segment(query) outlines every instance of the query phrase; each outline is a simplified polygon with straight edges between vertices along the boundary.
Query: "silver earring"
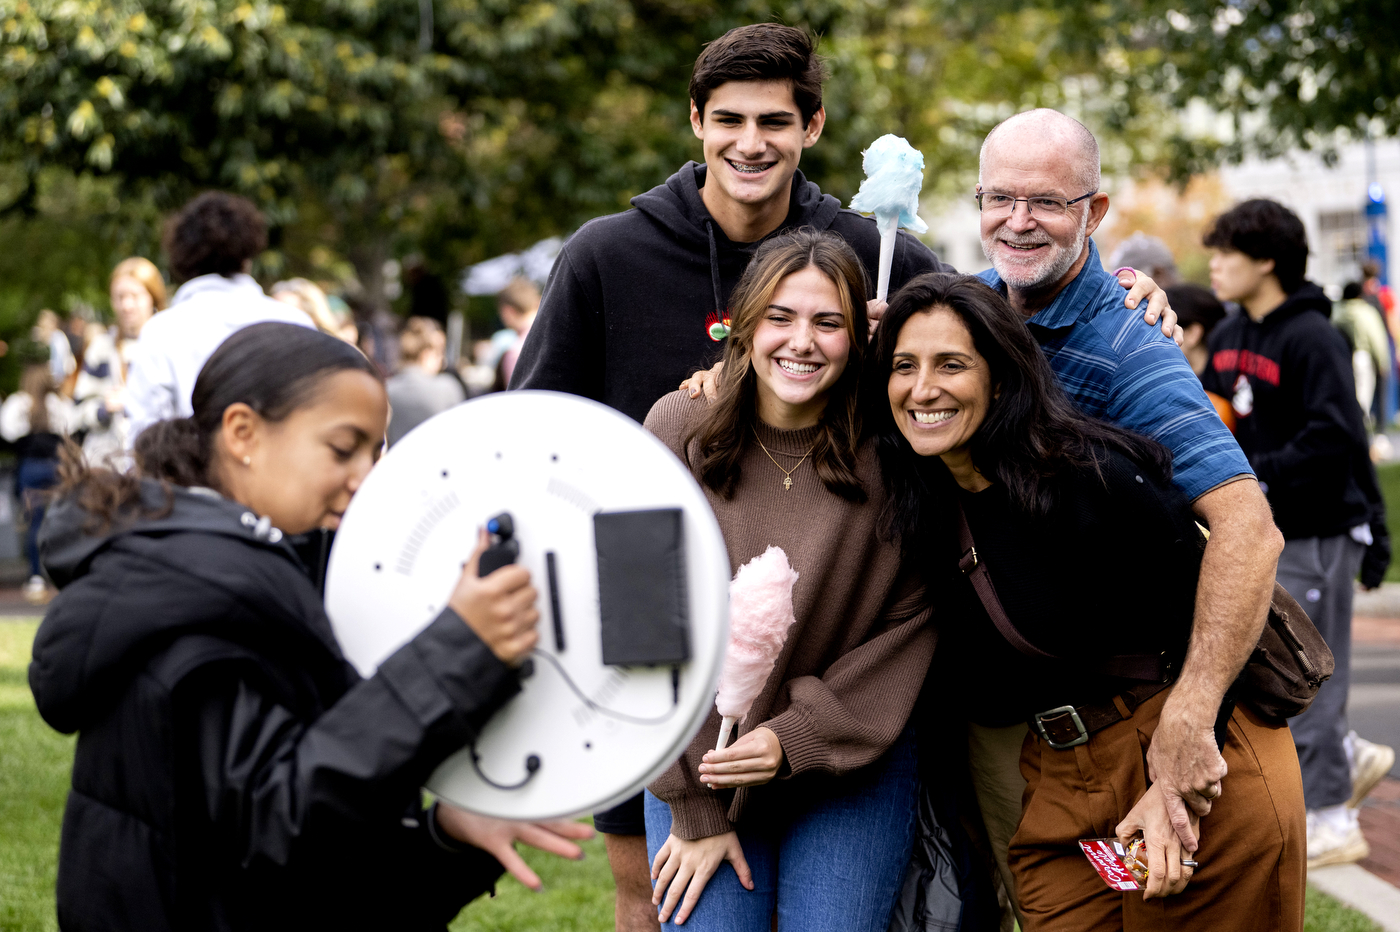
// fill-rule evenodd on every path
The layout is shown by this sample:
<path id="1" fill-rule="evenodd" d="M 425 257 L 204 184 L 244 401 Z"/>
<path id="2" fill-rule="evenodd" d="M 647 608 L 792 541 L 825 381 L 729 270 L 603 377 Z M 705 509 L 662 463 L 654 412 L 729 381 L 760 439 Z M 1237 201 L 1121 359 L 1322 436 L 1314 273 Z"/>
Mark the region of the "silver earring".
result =
<path id="1" fill-rule="evenodd" d="M 245 455 L 242 459 L 243 465 L 247 466 L 251 465 L 251 456 Z"/>

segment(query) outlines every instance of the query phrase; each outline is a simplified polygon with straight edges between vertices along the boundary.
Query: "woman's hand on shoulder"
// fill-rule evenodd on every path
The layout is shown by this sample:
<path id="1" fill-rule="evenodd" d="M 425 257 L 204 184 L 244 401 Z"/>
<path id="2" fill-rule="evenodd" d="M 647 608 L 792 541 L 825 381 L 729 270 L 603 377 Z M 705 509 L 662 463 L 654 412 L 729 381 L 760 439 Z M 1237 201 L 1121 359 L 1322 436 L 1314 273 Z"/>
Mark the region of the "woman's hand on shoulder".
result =
<path id="1" fill-rule="evenodd" d="M 713 789 L 733 788 L 765 784 L 775 778 L 784 758 L 781 742 L 773 731 L 766 727 L 761 726 L 749 732 L 724 749 L 707 751 L 699 768 L 700 780 Z"/>
<path id="2" fill-rule="evenodd" d="M 674 922 L 681 926 L 693 911 L 710 879 L 723 861 L 729 860 L 745 890 L 753 890 L 752 877 L 736 832 L 730 832 L 693 840 L 680 839 L 672 833 L 658 852 L 652 864 L 651 877 L 654 883 L 653 905 L 660 907 L 659 920 L 664 923 L 674 914 Z"/>
<path id="3" fill-rule="evenodd" d="M 519 842 L 549 853 L 574 860 L 581 860 L 585 853 L 573 842 L 592 838 L 595 832 L 589 825 L 565 820 L 530 822 L 499 819 L 467 812 L 439 801 L 435 809 L 438 826 L 455 840 L 472 845 L 494 856 L 509 873 L 530 889 L 538 891 L 542 886 L 540 879 L 514 849 L 515 842 Z"/>
<path id="4" fill-rule="evenodd" d="M 478 577 L 479 559 L 490 543 L 489 535 L 484 528 L 479 531 L 478 541 L 447 603 L 466 623 L 498 658 L 509 665 L 517 664 L 529 654 L 539 639 L 536 627 L 540 615 L 535 606 L 539 594 L 531 584 L 529 572 L 522 567 L 513 564 L 502 567 L 484 577 Z"/>

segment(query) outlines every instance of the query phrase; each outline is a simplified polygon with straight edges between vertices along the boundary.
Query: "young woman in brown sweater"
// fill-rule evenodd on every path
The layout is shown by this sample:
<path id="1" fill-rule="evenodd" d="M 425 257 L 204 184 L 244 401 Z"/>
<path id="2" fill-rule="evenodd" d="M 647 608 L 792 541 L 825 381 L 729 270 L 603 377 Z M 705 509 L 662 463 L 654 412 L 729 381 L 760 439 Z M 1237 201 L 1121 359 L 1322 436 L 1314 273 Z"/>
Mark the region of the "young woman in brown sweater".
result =
<path id="1" fill-rule="evenodd" d="M 792 594 L 797 623 L 733 745 L 716 752 L 720 715 L 713 713 L 682 758 L 648 788 L 645 817 L 657 903 L 663 923 L 709 930 L 769 932 L 776 912 L 778 930 L 884 931 L 908 861 L 916 814 L 915 755 L 906 724 L 933 654 L 934 636 L 919 574 L 901 568 L 898 546 L 878 533 L 885 493 L 874 448 L 863 441 L 856 390 L 868 335 L 865 276 L 858 258 L 838 236 L 805 230 L 772 240 L 761 248 L 732 296 L 733 324 L 725 355 L 727 377 L 714 404 L 676 391 L 652 407 L 645 424 L 694 470 L 721 524 L 734 570 L 773 545 L 781 547 L 800 576 Z"/>

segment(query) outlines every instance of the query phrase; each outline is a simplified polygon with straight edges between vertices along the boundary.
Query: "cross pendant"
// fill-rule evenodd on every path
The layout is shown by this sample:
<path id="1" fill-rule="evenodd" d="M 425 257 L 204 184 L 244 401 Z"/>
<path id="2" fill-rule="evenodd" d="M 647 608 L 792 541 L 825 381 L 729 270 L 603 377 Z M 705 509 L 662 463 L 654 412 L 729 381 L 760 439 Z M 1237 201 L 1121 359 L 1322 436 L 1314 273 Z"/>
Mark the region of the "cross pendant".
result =
<path id="1" fill-rule="evenodd" d="M 783 485 L 785 490 L 790 490 L 792 486 L 792 480 L 790 476 L 784 478 Z"/>

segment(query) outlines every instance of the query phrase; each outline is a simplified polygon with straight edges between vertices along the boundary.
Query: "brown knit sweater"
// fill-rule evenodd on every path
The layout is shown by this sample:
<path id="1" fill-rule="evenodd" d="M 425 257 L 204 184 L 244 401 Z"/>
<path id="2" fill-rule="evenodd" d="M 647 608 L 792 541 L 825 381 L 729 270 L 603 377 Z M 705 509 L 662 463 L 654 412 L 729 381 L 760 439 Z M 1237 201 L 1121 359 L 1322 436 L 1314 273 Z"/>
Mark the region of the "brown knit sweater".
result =
<path id="1" fill-rule="evenodd" d="M 648 787 L 672 808 L 674 835 L 694 839 L 727 832 L 741 819 L 746 806 L 770 792 L 782 792 L 783 782 L 810 773 L 842 774 L 874 762 L 902 732 L 928 669 L 936 639 L 927 598 L 916 572 L 901 572 L 898 548 L 880 539 L 877 520 L 885 495 L 873 444 L 861 449 L 857 472 L 870 499 L 863 505 L 854 504 L 826 490 L 809 459 L 792 472 L 793 488 L 783 490 L 783 475 L 755 442 L 748 443 L 734 495 L 729 500 L 705 489 L 726 541 L 732 572 L 773 545 L 781 547 L 800 576 L 792 593 L 796 620 L 774 669 L 738 734 L 766 725 L 780 739 L 785 759 L 777 780 L 763 787 L 715 791 L 699 782 L 698 767 L 705 752 L 716 745 L 721 717 L 715 709 L 681 759 Z M 644 425 L 690 464 L 683 441 L 707 404 L 677 391 L 657 401 Z M 789 469 L 812 444 L 819 429 L 779 430 L 760 423 L 756 431 L 777 461 Z"/>

